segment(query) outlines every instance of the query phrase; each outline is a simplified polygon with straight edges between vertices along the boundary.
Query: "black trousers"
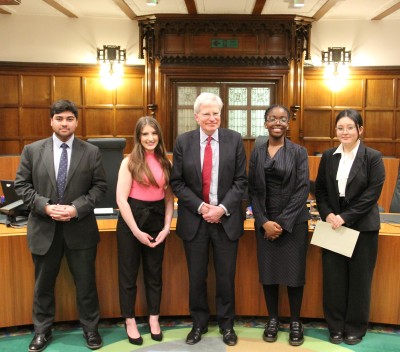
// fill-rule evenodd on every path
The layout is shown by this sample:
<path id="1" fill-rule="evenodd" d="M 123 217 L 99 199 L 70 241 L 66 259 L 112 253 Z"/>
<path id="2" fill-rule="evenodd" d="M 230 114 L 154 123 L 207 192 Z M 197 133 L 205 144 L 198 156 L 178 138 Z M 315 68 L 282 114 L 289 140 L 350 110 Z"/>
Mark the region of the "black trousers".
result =
<path id="1" fill-rule="evenodd" d="M 371 232 L 361 232 L 358 239 L 352 258 L 347 257 L 324 249 L 322 254 L 323 266 L 323 304 L 325 317 L 328 327 L 331 332 L 346 332 L 347 334 L 361 337 L 365 335 L 367 330 L 369 317 L 372 278 L 377 256 L 378 244 L 378 231 Z"/>
<path id="2" fill-rule="evenodd" d="M 65 254 L 69 268 L 74 280 L 76 288 L 76 298 L 79 317 L 81 323 L 85 331 L 96 331 L 99 319 L 99 304 L 96 285 L 95 270 L 95 262 L 97 250 L 97 246 L 86 249 L 77 250 L 68 248 L 65 243 L 61 229 L 64 223 L 57 223 L 55 236 L 52 244 L 48 252 L 44 255 L 38 255 L 32 254 L 35 270 L 35 280 L 33 310 L 33 322 L 36 333 L 44 333 L 50 329 L 53 323 L 55 314 L 55 301 L 54 290 L 62 259 Z"/>
<path id="3" fill-rule="evenodd" d="M 231 241 L 226 234 L 221 224 L 210 224 L 202 220 L 198 231 L 194 239 L 190 241 L 184 241 L 184 246 L 188 268 L 189 276 L 189 303 L 190 313 L 193 320 L 193 326 L 203 328 L 207 326 L 210 314 L 207 297 L 207 282 L 209 251 L 210 244 L 212 245 L 216 282 L 216 311 L 218 326 L 223 329 L 232 328 L 234 324 L 235 312 L 235 283 L 236 263 L 238 244 L 238 240 Z"/>
<path id="4" fill-rule="evenodd" d="M 123 318 L 131 318 L 135 317 L 135 307 L 137 291 L 137 278 L 141 260 L 143 264 L 143 274 L 148 311 L 150 315 L 159 315 L 162 291 L 162 267 L 165 245 L 165 241 L 153 248 L 143 245 L 132 233 L 121 216 L 118 218 L 117 229 L 118 263 L 120 311 Z M 164 226 L 164 215 L 165 211 L 164 200 L 156 202 L 146 202 L 137 200 L 130 198 L 129 203 L 136 222 L 141 230 L 149 234 L 155 238 Z"/>

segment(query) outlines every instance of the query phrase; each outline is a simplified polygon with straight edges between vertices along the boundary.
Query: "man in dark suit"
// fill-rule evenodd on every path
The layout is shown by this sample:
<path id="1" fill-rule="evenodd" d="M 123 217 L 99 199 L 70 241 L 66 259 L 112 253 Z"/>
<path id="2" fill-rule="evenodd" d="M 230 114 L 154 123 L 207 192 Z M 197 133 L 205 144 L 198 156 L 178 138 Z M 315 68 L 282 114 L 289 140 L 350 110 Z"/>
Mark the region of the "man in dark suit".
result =
<path id="1" fill-rule="evenodd" d="M 242 139 L 239 133 L 220 127 L 221 118 L 220 114 L 223 104 L 219 97 L 210 93 L 201 93 L 194 104 L 195 119 L 201 128 L 179 135 L 174 146 L 171 182 L 174 193 L 178 199 L 177 234 L 183 239 L 189 274 L 189 307 L 193 322 L 193 327 L 186 340 L 187 344 L 194 344 L 200 341 L 202 334 L 208 331 L 209 308 L 207 301 L 207 288 L 206 284 L 210 243 L 212 244 L 216 277 L 216 311 L 218 324 L 225 343 L 231 346 L 237 344 L 237 337 L 233 328 L 235 312 L 235 275 L 238 241 L 243 232 L 243 216 L 241 208 L 241 201 L 247 185 L 246 170 L 246 159 Z M 210 177 L 207 181 L 204 175 L 209 164 Z"/>
<path id="2" fill-rule="evenodd" d="M 84 337 L 89 348 L 96 349 L 102 347 L 102 339 L 98 332 L 99 306 L 95 278 L 95 261 L 99 236 L 94 210 L 95 206 L 103 196 L 107 190 L 106 178 L 98 148 L 76 138 L 74 134 L 78 124 L 78 111 L 75 105 L 67 100 L 59 100 L 52 105 L 50 123 L 54 132 L 52 137 L 35 142 L 26 146 L 23 151 L 15 182 L 15 189 L 30 209 L 27 232 L 28 242 L 35 268 L 35 281 L 33 311 L 33 319 L 35 334 L 29 346 L 31 352 L 44 350 L 52 337 L 51 327 L 54 320 L 55 308 L 54 289 L 62 258 L 65 253 L 76 287 L 77 303 L 80 321 L 84 331 Z"/>

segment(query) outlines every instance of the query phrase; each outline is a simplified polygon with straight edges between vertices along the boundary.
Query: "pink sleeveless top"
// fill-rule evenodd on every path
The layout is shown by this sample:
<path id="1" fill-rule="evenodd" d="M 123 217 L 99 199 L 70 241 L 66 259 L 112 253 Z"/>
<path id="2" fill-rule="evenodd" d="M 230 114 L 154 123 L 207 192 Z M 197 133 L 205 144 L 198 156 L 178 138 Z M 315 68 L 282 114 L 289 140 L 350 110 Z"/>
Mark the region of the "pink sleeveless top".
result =
<path id="1" fill-rule="evenodd" d="M 164 190 L 165 182 L 164 173 L 160 163 L 155 157 L 154 153 L 146 153 L 146 162 L 149 168 L 153 174 L 156 181 L 159 186 L 159 188 L 152 185 L 148 186 L 140 184 L 133 180 L 131 189 L 129 197 L 140 200 L 147 201 L 156 201 L 161 200 L 165 198 L 165 188 Z"/>

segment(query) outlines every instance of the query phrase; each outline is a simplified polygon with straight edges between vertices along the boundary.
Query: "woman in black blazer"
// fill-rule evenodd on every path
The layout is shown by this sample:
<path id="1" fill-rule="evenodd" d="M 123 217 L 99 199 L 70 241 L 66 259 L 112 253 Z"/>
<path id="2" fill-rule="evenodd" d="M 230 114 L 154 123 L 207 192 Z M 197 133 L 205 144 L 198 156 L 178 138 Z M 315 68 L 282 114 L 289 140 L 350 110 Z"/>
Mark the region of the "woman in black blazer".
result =
<path id="1" fill-rule="evenodd" d="M 304 342 L 303 329 L 300 319 L 300 312 L 305 281 L 306 256 L 308 244 L 308 226 L 309 212 L 306 205 L 309 192 L 309 177 L 308 156 L 305 148 L 293 143 L 285 137 L 288 126 L 290 114 L 286 107 L 279 105 L 272 105 L 265 111 L 265 126 L 269 132 L 268 142 L 254 148 L 250 160 L 248 185 L 250 199 L 255 220 L 259 273 L 260 281 L 263 285 L 264 293 L 269 314 L 269 319 L 262 338 L 267 342 L 276 342 L 279 326 L 278 307 L 279 285 L 287 285 L 291 315 L 289 341 L 290 345 L 299 346 Z"/>
<path id="2" fill-rule="evenodd" d="M 360 138 L 363 132 L 363 121 L 359 112 L 351 109 L 340 112 L 336 118 L 336 134 L 340 144 L 338 148 L 332 148 L 324 152 L 319 167 L 316 183 L 316 200 L 321 219 L 331 224 L 334 230 L 342 225 L 361 232 L 351 258 L 323 249 L 322 255 L 323 265 L 323 298 L 324 312 L 330 334 L 329 339 L 331 343 L 338 344 L 342 342 L 351 345 L 360 343 L 367 330 L 369 314 L 371 283 L 377 255 L 380 219 L 377 201 L 380 196 L 385 177 L 385 172 L 381 153 L 364 145 Z"/>

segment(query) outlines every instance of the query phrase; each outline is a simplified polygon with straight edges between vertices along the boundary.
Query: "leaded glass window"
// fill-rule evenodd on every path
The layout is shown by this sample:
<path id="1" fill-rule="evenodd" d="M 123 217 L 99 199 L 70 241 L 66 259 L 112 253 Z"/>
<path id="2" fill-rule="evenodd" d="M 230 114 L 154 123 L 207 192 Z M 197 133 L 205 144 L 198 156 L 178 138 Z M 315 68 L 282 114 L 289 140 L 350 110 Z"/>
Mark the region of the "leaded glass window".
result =
<path id="1" fill-rule="evenodd" d="M 177 84 L 176 99 L 176 129 L 177 135 L 197 128 L 197 124 L 194 117 L 193 108 L 194 101 L 201 92 L 210 92 L 220 96 L 224 104 L 221 117 L 221 126 L 229 128 L 238 132 L 245 138 L 255 138 L 260 135 L 266 135 L 267 131 L 264 126 L 264 113 L 267 107 L 275 101 L 275 87 L 274 83 L 268 82 L 263 84 L 259 83 L 226 83 L 205 84 L 199 83 L 185 83 Z"/>

